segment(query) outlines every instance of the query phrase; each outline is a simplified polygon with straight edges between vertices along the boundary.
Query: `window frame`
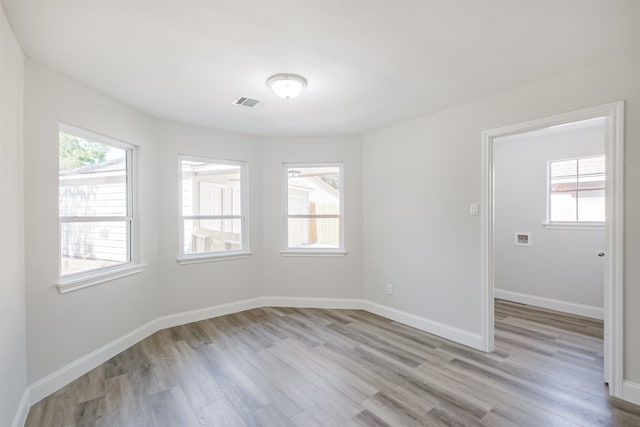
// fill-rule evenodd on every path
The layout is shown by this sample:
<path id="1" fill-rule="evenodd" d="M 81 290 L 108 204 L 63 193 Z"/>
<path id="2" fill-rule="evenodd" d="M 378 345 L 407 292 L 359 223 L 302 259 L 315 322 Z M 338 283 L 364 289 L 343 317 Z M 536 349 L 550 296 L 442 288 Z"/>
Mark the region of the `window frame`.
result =
<path id="1" fill-rule="evenodd" d="M 569 161 L 576 161 L 576 175 L 577 183 L 579 182 L 579 161 L 585 159 L 603 157 L 606 165 L 606 154 L 597 154 L 595 155 L 590 155 L 551 160 L 547 161 L 547 175 L 546 198 L 547 203 L 546 212 L 546 220 L 543 225 L 545 229 L 556 230 L 570 230 L 574 229 L 587 230 L 605 230 L 606 220 L 600 221 L 579 221 L 578 203 L 580 190 L 578 183 L 576 186 L 576 221 L 551 221 L 551 212 L 552 178 L 551 174 L 553 163 Z M 606 182 L 607 172 L 605 167 L 605 198 L 606 196 Z M 606 208 L 606 199 L 605 201 L 605 210 Z"/>
<path id="2" fill-rule="evenodd" d="M 249 198 L 248 194 L 249 188 L 249 166 L 247 161 L 233 160 L 183 154 L 178 154 L 178 237 L 179 241 L 177 262 L 180 264 L 188 264 L 246 258 L 252 254 L 250 247 L 249 230 Z M 192 161 L 234 166 L 240 166 L 240 187 L 241 199 L 240 215 L 191 215 L 187 216 L 183 215 L 183 188 L 182 161 Z M 241 249 L 217 252 L 210 252 L 194 254 L 184 254 L 184 220 L 201 220 L 214 219 L 240 219 L 241 223 Z"/>
<path id="3" fill-rule="evenodd" d="M 345 196 L 344 185 L 344 163 L 339 161 L 332 162 L 283 162 L 282 167 L 282 219 L 283 223 L 282 242 L 282 248 L 280 252 L 282 256 L 344 256 L 347 252 L 345 246 L 345 213 L 344 200 Z M 291 248 L 288 244 L 288 222 L 289 218 L 317 218 L 328 217 L 324 215 L 289 215 L 288 209 L 289 193 L 288 189 L 289 185 L 288 168 L 299 168 L 330 167 L 338 167 L 340 176 L 340 200 L 339 227 L 339 248 Z"/>
<path id="4" fill-rule="evenodd" d="M 58 128 L 58 153 L 60 141 L 60 133 L 64 133 L 90 141 L 96 142 L 116 148 L 125 150 L 126 172 L 126 188 L 127 194 L 126 201 L 127 207 L 125 216 L 60 216 L 60 202 L 58 198 L 58 279 L 56 285 L 59 292 L 63 294 L 69 292 L 138 273 L 143 271 L 147 264 L 138 262 L 137 241 L 137 211 L 136 204 L 137 200 L 136 187 L 135 167 L 137 146 L 133 144 L 86 129 L 60 122 Z M 127 261 L 113 266 L 103 267 L 71 274 L 62 275 L 62 224 L 84 222 L 110 222 L 112 221 L 125 221 L 127 230 L 126 245 Z M 60 189 L 60 180 L 58 174 L 58 197 Z"/>

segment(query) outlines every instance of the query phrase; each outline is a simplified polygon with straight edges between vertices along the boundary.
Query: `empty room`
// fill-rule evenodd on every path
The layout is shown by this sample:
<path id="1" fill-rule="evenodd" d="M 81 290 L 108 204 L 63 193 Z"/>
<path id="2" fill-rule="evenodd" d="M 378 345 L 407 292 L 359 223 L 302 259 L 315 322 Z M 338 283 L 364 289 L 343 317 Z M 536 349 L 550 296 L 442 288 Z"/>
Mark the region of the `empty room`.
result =
<path id="1" fill-rule="evenodd" d="M 506 1 L 332 0 L 90 1 L 0 0 L 0 427 L 160 426 L 640 426 L 640 37 L 640 1 Z"/>

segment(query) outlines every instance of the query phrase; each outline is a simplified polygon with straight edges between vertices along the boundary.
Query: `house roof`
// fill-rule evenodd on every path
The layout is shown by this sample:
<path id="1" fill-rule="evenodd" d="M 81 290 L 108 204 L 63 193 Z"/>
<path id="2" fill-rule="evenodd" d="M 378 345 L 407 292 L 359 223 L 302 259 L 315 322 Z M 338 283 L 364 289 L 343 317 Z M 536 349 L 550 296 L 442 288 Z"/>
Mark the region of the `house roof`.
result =
<path id="1" fill-rule="evenodd" d="M 59 175 L 71 175 L 92 174 L 109 172 L 120 171 L 124 171 L 126 167 L 125 158 L 121 156 L 120 158 L 102 161 L 102 162 L 91 164 L 86 165 L 78 168 L 60 171 Z"/>

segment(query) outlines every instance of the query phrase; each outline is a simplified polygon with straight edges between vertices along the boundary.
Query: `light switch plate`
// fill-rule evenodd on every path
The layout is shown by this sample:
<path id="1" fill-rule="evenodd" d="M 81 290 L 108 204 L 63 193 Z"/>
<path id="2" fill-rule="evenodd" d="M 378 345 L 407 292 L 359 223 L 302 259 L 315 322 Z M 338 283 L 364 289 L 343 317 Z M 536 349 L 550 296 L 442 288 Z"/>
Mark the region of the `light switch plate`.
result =
<path id="1" fill-rule="evenodd" d="M 473 203 L 471 204 L 470 205 L 470 215 L 477 216 L 479 213 L 479 207 L 477 203 Z"/>

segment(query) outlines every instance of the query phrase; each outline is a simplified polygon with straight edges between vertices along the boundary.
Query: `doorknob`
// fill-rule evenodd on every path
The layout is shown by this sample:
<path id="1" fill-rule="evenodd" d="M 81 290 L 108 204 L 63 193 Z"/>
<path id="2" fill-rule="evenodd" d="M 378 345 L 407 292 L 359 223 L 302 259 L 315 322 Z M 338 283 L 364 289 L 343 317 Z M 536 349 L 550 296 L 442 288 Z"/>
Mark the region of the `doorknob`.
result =
<path id="1" fill-rule="evenodd" d="M 600 252 L 596 255 L 598 255 L 598 257 L 603 257 L 605 256 L 605 252 Z"/>

